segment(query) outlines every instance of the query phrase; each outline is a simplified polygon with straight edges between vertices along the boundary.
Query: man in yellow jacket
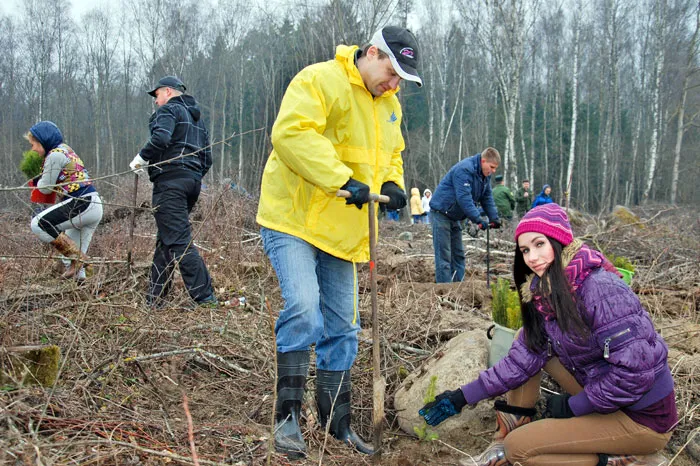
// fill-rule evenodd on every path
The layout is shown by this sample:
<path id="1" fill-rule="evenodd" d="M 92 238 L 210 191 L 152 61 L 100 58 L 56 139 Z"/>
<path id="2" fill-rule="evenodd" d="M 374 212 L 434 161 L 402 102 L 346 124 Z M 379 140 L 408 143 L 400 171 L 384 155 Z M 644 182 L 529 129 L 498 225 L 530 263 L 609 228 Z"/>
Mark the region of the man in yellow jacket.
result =
<path id="1" fill-rule="evenodd" d="M 403 184 L 401 108 L 396 94 L 402 79 L 423 85 L 417 72 L 418 48 L 415 36 L 406 29 L 388 26 L 377 32 L 366 47 L 338 45 L 334 60 L 308 66 L 295 76 L 285 93 L 271 135 L 273 149 L 264 168 L 257 220 L 260 225 L 264 248 L 276 272 L 285 304 L 276 323 L 278 373 L 275 436 L 276 450 L 294 458 L 305 455 L 306 447 L 298 422 L 308 370 L 311 344 L 316 346 L 316 399 L 321 423 L 337 438 L 368 454 L 374 453 L 350 427 L 350 371 L 357 353 L 359 328 L 357 269 L 355 263 L 369 260 L 368 207 L 369 193 L 378 191 L 390 197 L 389 209 L 401 209 L 407 204 Z M 335 197 L 340 188 L 351 192 L 349 200 Z"/>

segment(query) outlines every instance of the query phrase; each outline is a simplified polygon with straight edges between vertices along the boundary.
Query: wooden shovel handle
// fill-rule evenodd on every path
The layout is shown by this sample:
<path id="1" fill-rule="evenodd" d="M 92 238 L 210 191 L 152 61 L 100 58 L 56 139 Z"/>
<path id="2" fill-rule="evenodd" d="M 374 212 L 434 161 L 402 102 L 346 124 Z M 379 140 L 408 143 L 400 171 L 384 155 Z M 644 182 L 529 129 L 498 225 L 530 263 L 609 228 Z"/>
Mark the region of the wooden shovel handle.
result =
<path id="1" fill-rule="evenodd" d="M 390 201 L 389 196 L 374 193 L 370 193 L 370 201 L 382 203 L 389 203 Z M 336 197 L 345 198 L 349 198 L 353 195 L 348 191 L 339 189 L 336 193 Z"/>

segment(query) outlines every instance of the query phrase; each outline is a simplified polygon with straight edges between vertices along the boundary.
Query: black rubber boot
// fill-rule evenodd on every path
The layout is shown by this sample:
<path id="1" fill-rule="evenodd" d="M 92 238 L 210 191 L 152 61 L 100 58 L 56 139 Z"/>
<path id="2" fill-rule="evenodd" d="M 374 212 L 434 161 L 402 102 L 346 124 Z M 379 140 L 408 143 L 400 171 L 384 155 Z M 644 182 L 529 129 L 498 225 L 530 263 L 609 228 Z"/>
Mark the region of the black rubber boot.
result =
<path id="1" fill-rule="evenodd" d="M 299 424 L 299 420 L 309 363 L 309 351 L 296 351 L 287 353 L 277 353 L 277 371 L 278 375 L 277 386 L 277 395 L 274 438 L 276 451 L 286 455 L 291 459 L 297 459 L 306 456 L 306 447 Z"/>
<path id="2" fill-rule="evenodd" d="M 317 370 L 316 391 L 316 399 L 321 425 L 325 428 L 330 416 L 329 432 L 334 437 L 353 447 L 359 452 L 370 455 L 374 454 L 373 448 L 362 440 L 351 428 L 351 390 L 350 371 L 331 371 Z"/>

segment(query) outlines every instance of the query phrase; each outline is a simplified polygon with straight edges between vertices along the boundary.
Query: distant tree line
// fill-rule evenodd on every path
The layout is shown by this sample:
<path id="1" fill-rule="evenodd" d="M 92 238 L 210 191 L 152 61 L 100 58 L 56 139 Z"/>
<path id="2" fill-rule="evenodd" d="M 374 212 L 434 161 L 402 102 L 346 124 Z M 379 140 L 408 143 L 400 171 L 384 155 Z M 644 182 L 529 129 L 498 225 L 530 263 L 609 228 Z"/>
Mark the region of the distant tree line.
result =
<path id="1" fill-rule="evenodd" d="M 16 166 L 27 145 L 21 134 L 41 118 L 56 121 L 95 177 L 124 170 L 147 137 L 147 122 L 154 105 L 145 92 L 162 74 L 178 75 L 201 104 L 215 147 L 215 163 L 210 175 L 216 179 L 230 178 L 252 192 L 257 191 L 263 166 L 271 149 L 269 133 L 288 82 L 305 65 L 332 58 L 337 43 L 364 45 L 374 30 L 386 24 L 411 25 L 421 44 L 423 89 L 406 82 L 400 94 L 404 108 L 405 176 L 407 187 L 433 188 L 452 164 L 490 145 L 500 149 L 507 183 L 514 188 L 526 177 L 537 191 L 545 182 L 553 187 L 553 197 L 561 203 L 568 191 L 571 205 L 591 211 L 604 211 L 616 204 L 632 205 L 647 202 L 697 203 L 700 199 L 697 181 L 700 177 L 698 38 L 700 15 L 698 2 L 691 0 L 576 0 L 549 2 L 542 0 L 331 0 L 311 4 L 296 2 L 257 7 L 240 0 L 122 0 L 91 10 L 74 21 L 66 0 L 22 0 L 19 10 L 0 19 L 0 132 L 5 169 L 0 174 L 0 185 L 17 185 L 24 181 Z"/>

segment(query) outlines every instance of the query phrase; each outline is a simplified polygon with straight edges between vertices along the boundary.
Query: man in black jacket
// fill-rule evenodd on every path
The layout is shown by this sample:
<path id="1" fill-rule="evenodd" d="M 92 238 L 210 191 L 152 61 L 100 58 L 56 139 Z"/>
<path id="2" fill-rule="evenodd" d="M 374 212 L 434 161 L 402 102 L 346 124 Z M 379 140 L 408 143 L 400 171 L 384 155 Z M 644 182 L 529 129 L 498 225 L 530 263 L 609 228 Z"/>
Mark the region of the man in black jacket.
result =
<path id="1" fill-rule="evenodd" d="M 212 159 L 209 135 L 201 119 L 201 112 L 193 96 L 184 94 L 186 87 L 178 77 L 168 76 L 162 78 L 148 94 L 154 97 L 158 107 L 149 120 L 150 138 L 129 166 L 136 171 L 147 165 L 149 178 L 153 185 L 152 203 L 158 231 L 146 303 L 153 308 L 162 307 L 164 298 L 171 288 L 174 268 L 178 264 L 185 285 L 192 299 L 198 304 L 211 305 L 218 304 L 213 292 L 210 275 L 201 257 L 193 244 L 189 215 L 199 197 L 202 178 L 212 165 Z"/>

